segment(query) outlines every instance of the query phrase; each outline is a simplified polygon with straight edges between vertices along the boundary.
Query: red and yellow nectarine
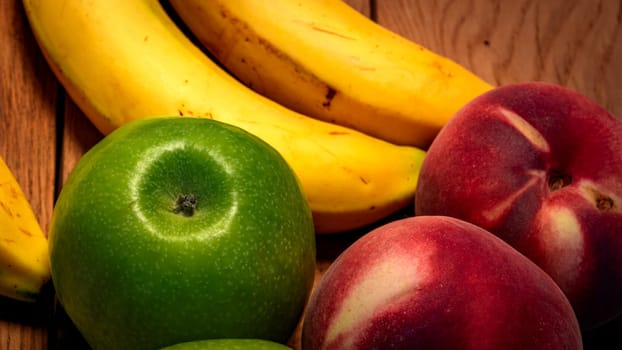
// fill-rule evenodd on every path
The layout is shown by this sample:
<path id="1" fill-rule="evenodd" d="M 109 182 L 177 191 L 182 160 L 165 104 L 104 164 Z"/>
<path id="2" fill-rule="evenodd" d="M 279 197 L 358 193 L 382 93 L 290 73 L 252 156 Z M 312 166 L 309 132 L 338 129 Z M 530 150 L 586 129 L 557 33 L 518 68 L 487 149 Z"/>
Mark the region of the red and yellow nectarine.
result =
<path id="1" fill-rule="evenodd" d="M 429 149 L 421 170 L 415 201 L 415 214 L 420 215 L 447 215 L 473 223 L 497 235 L 531 259 L 552 276 L 570 300 L 584 329 L 596 327 L 622 313 L 622 183 L 622 122 L 590 99 L 568 88 L 543 82 L 529 82 L 498 87 L 473 100 L 459 111 L 439 133 Z"/>
<path id="2" fill-rule="evenodd" d="M 582 349 L 582 341 L 578 322 L 569 302 L 552 278 L 530 260 L 497 237 L 477 226 L 454 218 L 439 216 L 419 216 L 394 221 L 379 227 L 363 236 L 346 249 L 329 267 L 316 287 L 309 302 L 303 324 L 302 341 L 304 350 L 390 349 L 535 350 Z"/>

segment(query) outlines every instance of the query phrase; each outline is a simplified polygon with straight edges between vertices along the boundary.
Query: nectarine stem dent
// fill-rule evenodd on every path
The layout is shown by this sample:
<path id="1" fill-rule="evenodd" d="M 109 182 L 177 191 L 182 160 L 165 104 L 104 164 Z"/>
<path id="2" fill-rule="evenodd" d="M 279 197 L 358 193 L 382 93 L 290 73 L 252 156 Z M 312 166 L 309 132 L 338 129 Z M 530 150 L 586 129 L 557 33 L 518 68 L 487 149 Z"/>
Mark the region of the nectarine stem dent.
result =
<path id="1" fill-rule="evenodd" d="M 548 184 L 550 191 L 555 191 L 567 186 L 572 182 L 572 176 L 561 171 L 557 170 L 552 170 L 548 180 Z"/>
<path id="2" fill-rule="evenodd" d="M 603 211 L 607 211 L 613 208 L 614 205 L 613 200 L 609 197 L 604 196 L 602 195 L 598 195 L 596 199 L 596 205 L 599 210 Z"/>

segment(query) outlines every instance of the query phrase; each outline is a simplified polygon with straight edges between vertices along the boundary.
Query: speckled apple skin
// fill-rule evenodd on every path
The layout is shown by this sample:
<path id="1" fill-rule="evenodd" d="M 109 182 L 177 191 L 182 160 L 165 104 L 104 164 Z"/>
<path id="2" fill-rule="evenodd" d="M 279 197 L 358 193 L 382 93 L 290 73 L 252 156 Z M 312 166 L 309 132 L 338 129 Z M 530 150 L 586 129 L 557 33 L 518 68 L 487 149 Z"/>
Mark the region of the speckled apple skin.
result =
<path id="1" fill-rule="evenodd" d="M 526 255 L 551 275 L 571 301 L 583 328 L 593 328 L 619 315 L 622 311 L 622 185 L 622 122 L 591 100 L 569 89 L 557 85 L 539 82 L 531 82 L 502 86 L 480 96 L 459 111 L 441 131 L 430 147 L 421 170 L 415 202 L 416 215 L 446 215 L 466 220 L 494 233 Z"/>
<path id="2" fill-rule="evenodd" d="M 188 341 L 219 338 L 256 338 L 285 343 L 297 325 L 311 290 L 315 268 L 315 239 L 311 212 L 299 182 L 286 161 L 268 144 L 239 128 L 204 118 L 161 117 L 137 120 L 118 128 L 87 152 L 74 169 L 62 189 L 53 214 L 49 238 L 52 278 L 57 296 L 67 314 L 93 349 L 153 349 Z M 174 210 L 180 194 L 196 196 L 196 208 L 191 216 Z"/>
<path id="3" fill-rule="evenodd" d="M 474 225 L 454 218 L 438 216 L 420 216 L 398 220 L 380 227 L 365 235 L 344 251 L 328 269 L 311 296 L 304 320 L 302 338 L 304 350 L 331 349 L 450 349 L 476 350 L 582 349 L 582 344 L 579 326 L 570 304 L 554 281 L 531 261 L 497 237 Z"/>

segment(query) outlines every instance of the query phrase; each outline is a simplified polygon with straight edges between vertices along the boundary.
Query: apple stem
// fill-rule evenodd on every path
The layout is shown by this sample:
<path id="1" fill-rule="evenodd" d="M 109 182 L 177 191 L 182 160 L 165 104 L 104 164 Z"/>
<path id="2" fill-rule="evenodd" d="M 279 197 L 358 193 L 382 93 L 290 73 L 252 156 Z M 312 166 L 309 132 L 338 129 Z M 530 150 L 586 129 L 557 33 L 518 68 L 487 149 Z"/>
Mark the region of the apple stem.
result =
<path id="1" fill-rule="evenodd" d="M 180 213 L 185 216 L 192 216 L 196 208 L 196 202 L 197 204 L 196 198 L 194 194 L 180 194 L 177 198 L 174 209 L 173 211 L 178 214 Z"/>

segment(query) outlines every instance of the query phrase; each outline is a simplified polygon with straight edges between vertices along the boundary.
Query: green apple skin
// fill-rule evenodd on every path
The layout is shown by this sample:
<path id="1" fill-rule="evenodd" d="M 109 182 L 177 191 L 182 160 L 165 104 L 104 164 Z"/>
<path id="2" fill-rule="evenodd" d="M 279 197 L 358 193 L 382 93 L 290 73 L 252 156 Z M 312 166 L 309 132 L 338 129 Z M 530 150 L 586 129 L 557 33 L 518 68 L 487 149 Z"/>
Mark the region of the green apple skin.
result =
<path id="1" fill-rule="evenodd" d="M 181 343 L 160 349 L 161 350 L 291 350 L 291 348 L 282 344 L 270 341 L 257 339 L 212 339 L 208 340 L 204 340 Z"/>
<path id="2" fill-rule="evenodd" d="M 53 213 L 49 235 L 52 278 L 60 303 L 85 339 L 95 349 L 151 349 L 193 340 L 220 338 L 259 338 L 285 343 L 295 328 L 311 290 L 315 268 L 315 238 L 311 212 L 298 179 L 283 158 L 272 148 L 258 138 L 238 128 L 207 119 L 170 117 L 156 117 L 130 122 L 107 136 L 84 155 L 68 178 L 59 196 Z"/>

